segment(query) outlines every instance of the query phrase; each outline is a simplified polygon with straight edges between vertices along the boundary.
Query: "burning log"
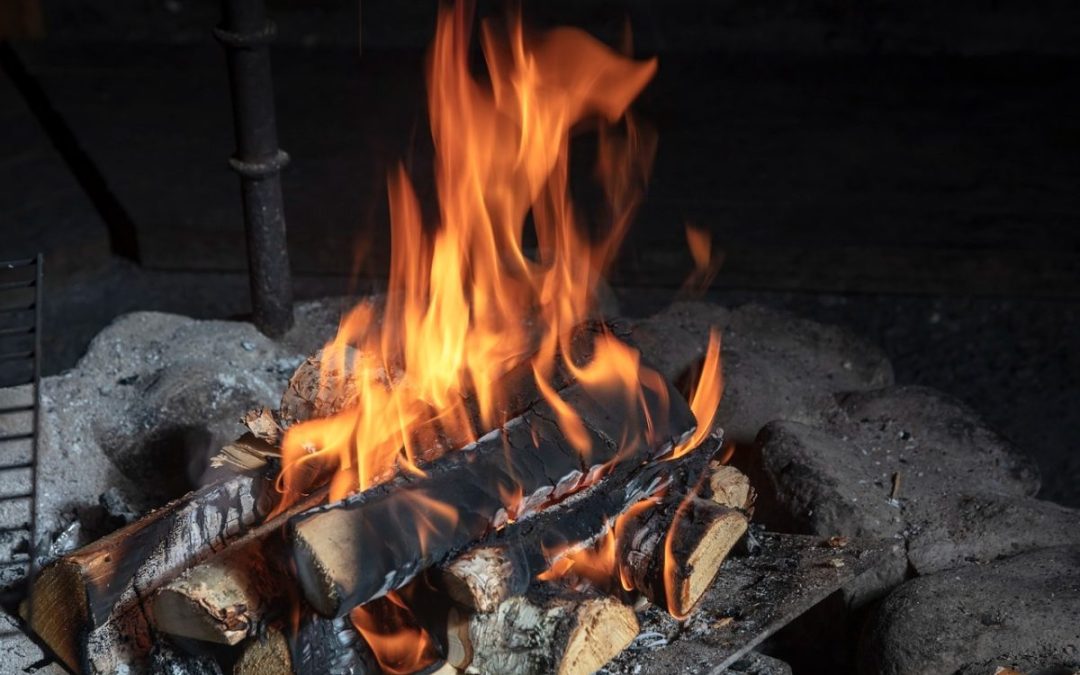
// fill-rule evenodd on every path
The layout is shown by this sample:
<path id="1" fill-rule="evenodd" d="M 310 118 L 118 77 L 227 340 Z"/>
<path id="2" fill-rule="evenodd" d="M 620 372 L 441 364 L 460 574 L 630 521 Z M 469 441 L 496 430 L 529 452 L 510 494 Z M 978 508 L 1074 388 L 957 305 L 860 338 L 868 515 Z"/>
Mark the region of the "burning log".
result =
<path id="1" fill-rule="evenodd" d="M 525 595 L 511 598 L 501 603 L 493 612 L 476 614 L 466 619 L 460 614 L 455 615 L 449 633 L 448 663 L 456 668 L 488 673 L 554 673 L 569 675 L 593 673 L 624 649 L 637 635 L 639 627 L 633 608 L 615 599 L 590 591 L 573 591 L 554 584 L 534 584 Z"/>
<path id="2" fill-rule="evenodd" d="M 746 531 L 748 522 L 744 512 L 699 497 L 673 494 L 663 500 L 656 506 L 634 513 L 626 527 L 627 534 L 619 543 L 623 580 L 654 603 L 665 607 L 675 617 L 685 617 L 711 583 L 729 552 Z"/>
<path id="3" fill-rule="evenodd" d="M 638 410 L 639 419 L 629 419 L 619 402 L 596 401 L 577 385 L 563 390 L 563 400 L 581 416 L 592 452 L 584 457 L 574 449 L 554 421 L 559 415 L 544 402 L 471 446 L 452 453 L 435 462 L 424 476 L 413 478 L 407 483 L 382 484 L 338 503 L 297 516 L 290 523 L 293 555 L 306 599 L 318 612 L 334 617 L 406 583 L 421 570 L 439 563 L 512 519 L 527 521 L 530 514 L 584 486 L 594 485 L 602 479 L 620 484 L 646 461 L 661 456 L 693 431 L 693 416 L 678 392 L 667 388 L 663 396 L 652 395 L 647 411 Z M 651 444 L 643 436 L 650 423 L 654 432 Z M 522 493 L 519 500 L 507 499 L 517 489 Z M 397 535 L 389 541 L 385 535 L 389 530 Z M 637 432 L 627 437 L 627 429 Z"/>
<path id="4" fill-rule="evenodd" d="M 507 532 L 494 534 L 490 541 L 464 552 L 440 570 L 440 580 L 448 595 L 460 604 L 477 612 L 491 612 L 506 598 L 525 592 L 534 577 L 565 556 L 593 545 L 629 509 L 662 489 L 679 493 L 699 482 L 710 460 L 719 450 L 721 437 L 718 430 L 701 446 L 677 459 L 655 462 L 641 470 L 619 490 L 595 490 L 548 509 Z"/>

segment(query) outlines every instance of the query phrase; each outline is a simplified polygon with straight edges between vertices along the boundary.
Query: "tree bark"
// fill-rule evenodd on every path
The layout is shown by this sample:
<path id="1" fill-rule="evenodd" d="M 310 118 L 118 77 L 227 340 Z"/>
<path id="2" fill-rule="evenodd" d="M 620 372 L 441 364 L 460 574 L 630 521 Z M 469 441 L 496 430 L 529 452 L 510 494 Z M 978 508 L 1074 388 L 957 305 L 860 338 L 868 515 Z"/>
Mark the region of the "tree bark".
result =
<path id="1" fill-rule="evenodd" d="M 28 616 L 33 631 L 75 672 L 113 672 L 129 661 L 136 661 L 148 655 L 152 641 L 146 599 L 162 585 L 248 531 L 272 506 L 272 482 L 260 476 L 241 475 L 191 493 L 117 531 L 44 567 L 33 583 Z"/>

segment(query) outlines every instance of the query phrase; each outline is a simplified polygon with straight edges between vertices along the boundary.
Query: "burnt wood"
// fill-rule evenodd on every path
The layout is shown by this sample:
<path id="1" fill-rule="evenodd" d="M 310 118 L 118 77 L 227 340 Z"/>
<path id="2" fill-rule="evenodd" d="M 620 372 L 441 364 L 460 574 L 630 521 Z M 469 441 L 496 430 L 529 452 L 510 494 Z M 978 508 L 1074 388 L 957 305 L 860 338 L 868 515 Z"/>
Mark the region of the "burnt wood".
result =
<path id="1" fill-rule="evenodd" d="M 583 675 L 595 672 L 617 655 L 637 636 L 639 626 L 633 608 L 613 598 L 593 591 L 575 591 L 553 583 L 536 583 L 525 594 L 505 600 L 493 612 L 475 615 L 456 624 L 452 633 L 448 662 L 457 668 L 486 673 L 557 673 L 561 675 Z"/>
<path id="2" fill-rule="evenodd" d="M 500 602 L 527 589 L 534 577 L 568 554 L 591 546 L 637 503 L 661 492 L 683 493 L 704 480 L 710 462 L 721 449 L 722 433 L 717 429 L 702 445 L 681 457 L 652 462 L 634 474 L 622 485 L 606 485 L 587 490 L 541 512 L 535 517 L 521 522 L 519 526 L 494 533 L 479 545 L 466 551 L 440 569 L 438 576 L 447 593 L 457 602 L 477 612 L 493 611 Z"/>
<path id="3" fill-rule="evenodd" d="M 111 672 L 129 661 L 136 661 L 148 655 L 151 645 L 149 614 L 144 604 L 153 592 L 185 569 L 201 561 L 245 533 L 267 513 L 273 502 L 268 497 L 273 482 L 262 476 L 238 475 L 224 482 L 191 493 L 147 515 L 133 523 L 45 566 L 33 582 L 29 615 L 33 631 L 75 672 Z"/>
<path id="4" fill-rule="evenodd" d="M 577 384 L 562 390 L 561 397 L 582 418 L 592 445 L 587 458 L 578 453 L 560 431 L 555 411 L 544 402 L 473 444 L 435 461 L 424 476 L 405 476 L 339 502 L 296 516 L 289 523 L 294 561 L 306 599 L 318 612 L 334 617 L 405 584 L 421 570 L 440 563 L 514 518 L 516 528 L 535 512 L 580 488 L 608 477 L 615 485 L 692 433 L 696 422 L 681 394 L 668 386 L 661 396 L 646 395 L 646 410 L 627 411 L 622 400 L 596 400 Z M 456 516 L 438 515 L 437 504 L 455 505 Z M 520 489 L 521 500 L 507 499 Z"/>

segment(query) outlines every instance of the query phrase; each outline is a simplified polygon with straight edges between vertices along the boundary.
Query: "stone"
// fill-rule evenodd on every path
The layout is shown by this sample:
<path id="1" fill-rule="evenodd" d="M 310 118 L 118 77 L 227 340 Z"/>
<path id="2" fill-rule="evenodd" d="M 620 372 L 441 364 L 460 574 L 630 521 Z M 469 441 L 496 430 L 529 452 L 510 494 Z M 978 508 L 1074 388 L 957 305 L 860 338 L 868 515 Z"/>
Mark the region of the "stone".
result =
<path id="1" fill-rule="evenodd" d="M 54 535 L 77 521 L 84 530 L 90 517 L 95 535 L 103 534 L 98 525 L 112 526 L 214 478 L 206 460 L 223 444 L 245 432 L 239 417 L 251 407 L 277 407 L 289 376 L 304 357 L 333 337 L 341 312 L 349 303 L 339 297 L 296 305 L 297 327 L 276 343 L 245 322 L 207 321 L 154 312 L 137 312 L 121 316 L 97 335 L 74 369 L 42 380 L 38 491 L 39 535 Z M 29 522 L 28 508 L 4 501 L 0 526 L 22 526 Z M 28 403 L 32 398 L 28 387 L 0 389 L 0 406 Z M 9 415 L 0 420 L 0 434 L 26 429 L 29 416 Z M 7 449 L 29 457 L 30 443 Z M 72 538 L 81 541 L 86 533 L 72 532 Z M 97 515 L 105 515 L 108 522 L 98 523 Z"/>
<path id="2" fill-rule="evenodd" d="M 64 675 L 68 672 L 50 657 L 44 653 L 40 646 L 23 632 L 16 618 L 0 609 L 0 671 L 7 673 L 23 673 L 29 675 Z"/>
<path id="3" fill-rule="evenodd" d="M 679 382 L 705 355 L 712 326 L 722 329 L 722 360 L 725 390 L 717 419 L 727 438 L 741 445 L 750 445 L 763 425 L 777 418 L 812 423 L 833 407 L 833 397 L 837 392 L 869 390 L 893 384 L 892 367 L 883 352 L 846 330 L 802 319 L 788 313 L 752 304 L 730 310 L 708 302 L 677 302 L 664 311 L 635 325 L 633 336 L 646 360 L 672 380 Z"/>
<path id="4" fill-rule="evenodd" d="M 973 562 L 988 561 L 1034 548 L 1080 541 L 1080 512 L 1033 498 L 1040 484 L 1032 462 L 961 403 L 925 387 L 904 386 L 838 396 L 835 408 L 814 424 L 774 420 L 759 433 L 760 454 L 753 457 L 748 469 L 759 492 L 756 518 L 771 527 L 817 534 L 885 538 L 896 542 L 895 559 L 882 575 L 862 579 L 862 588 L 848 597 L 858 605 L 899 583 L 907 573 L 926 574 Z"/>
<path id="5" fill-rule="evenodd" d="M 727 672 L 743 675 L 792 675 L 792 669 L 790 665 L 779 659 L 757 652 L 752 651 L 728 668 Z"/>
<path id="6" fill-rule="evenodd" d="M 925 576 L 906 583 L 887 597 L 870 621 L 859 647 L 861 672 L 888 675 L 928 675 L 942 673 L 994 673 L 997 667 L 1011 667 L 1023 672 L 1073 672 L 1080 667 L 1080 546 L 1074 545 L 1040 549 L 990 563 Z"/>

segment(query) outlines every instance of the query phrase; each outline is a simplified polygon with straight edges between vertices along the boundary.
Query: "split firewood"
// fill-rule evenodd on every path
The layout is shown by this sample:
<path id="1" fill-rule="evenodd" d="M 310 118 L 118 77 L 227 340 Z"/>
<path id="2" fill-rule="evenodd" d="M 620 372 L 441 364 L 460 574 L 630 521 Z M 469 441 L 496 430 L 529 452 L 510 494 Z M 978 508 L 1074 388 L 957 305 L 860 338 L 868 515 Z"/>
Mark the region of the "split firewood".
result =
<path id="1" fill-rule="evenodd" d="M 617 544 L 623 579 L 652 602 L 666 608 L 675 617 L 685 617 L 711 584 L 724 560 L 747 529 L 748 521 L 744 512 L 700 497 L 676 493 L 668 495 L 653 507 L 635 511 L 624 525 L 625 534 Z"/>
<path id="2" fill-rule="evenodd" d="M 713 501 L 719 504 L 749 512 L 752 510 L 756 495 L 747 476 L 734 467 L 717 463 L 712 466 L 712 472 L 709 477 L 709 495 Z"/>
<path id="3" fill-rule="evenodd" d="M 28 618 L 35 633 L 75 672 L 116 672 L 127 659 L 145 658 L 153 644 L 144 601 L 168 581 L 248 531 L 273 505 L 267 497 L 272 483 L 260 476 L 238 475 L 229 480 L 192 492 L 131 524 L 45 566 L 32 583 Z M 124 624 L 123 633 L 115 633 Z"/>
<path id="4" fill-rule="evenodd" d="M 242 422 L 256 438 L 272 446 L 279 446 L 283 435 L 283 430 L 272 411 L 264 407 L 247 412 L 242 418 Z"/>
<path id="5" fill-rule="evenodd" d="M 574 497 L 561 504 L 551 507 L 517 527 L 493 534 L 488 541 L 466 551 L 439 569 L 440 584 L 454 601 L 476 612 L 490 612 L 504 599 L 525 592 L 534 577 L 567 555 L 594 545 L 620 517 L 638 503 L 662 491 L 681 492 L 701 481 L 710 460 L 718 453 L 721 445 L 721 433 L 718 429 L 700 446 L 677 459 L 657 461 L 644 468 L 625 483 L 621 490 L 597 490 Z"/>
<path id="6" fill-rule="evenodd" d="M 447 661 L 454 667 L 480 673 L 501 673 L 581 675 L 595 672 L 629 645 L 638 633 L 639 625 L 631 607 L 611 597 L 588 591 L 573 591 L 554 584 L 534 584 L 525 595 L 506 599 L 493 612 L 475 614 L 466 620 L 460 615 L 456 615 Z"/>
<path id="7" fill-rule="evenodd" d="M 441 562 L 501 526 L 517 527 L 534 513 L 581 488 L 604 482 L 619 486 L 647 460 L 656 459 L 693 432 L 693 415 L 678 392 L 670 388 L 661 395 L 647 394 L 647 410 L 627 411 L 620 396 L 610 401 L 597 401 L 576 384 L 561 391 L 562 400 L 580 415 L 591 451 L 583 456 L 571 444 L 555 421 L 559 415 L 545 402 L 470 446 L 442 457 L 421 476 L 407 476 L 408 483 L 384 484 L 334 504 L 298 516 L 290 522 L 293 556 L 306 600 L 319 612 L 335 617 L 408 582 L 420 571 Z M 508 499 L 517 490 L 521 498 Z"/>
<path id="8" fill-rule="evenodd" d="M 309 610 L 304 612 L 295 635 L 288 636 L 283 628 L 270 626 L 244 643 L 240 655 L 233 669 L 233 675 L 324 675 L 328 673 L 336 675 L 375 675 L 382 672 L 363 638 L 347 618 L 329 619 L 313 614 Z"/>

